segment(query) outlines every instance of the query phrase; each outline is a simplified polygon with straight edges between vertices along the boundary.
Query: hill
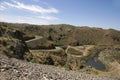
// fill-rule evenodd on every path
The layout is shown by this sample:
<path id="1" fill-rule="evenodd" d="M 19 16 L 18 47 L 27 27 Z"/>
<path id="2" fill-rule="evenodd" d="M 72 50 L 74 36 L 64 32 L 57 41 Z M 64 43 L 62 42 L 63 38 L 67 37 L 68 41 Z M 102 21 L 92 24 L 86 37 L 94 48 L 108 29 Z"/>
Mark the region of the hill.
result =
<path id="1" fill-rule="evenodd" d="M 112 29 L 104 29 L 98 28 L 82 27 L 78 27 L 70 25 L 65 24 L 51 25 L 37 25 L 21 24 L 17 24 L 5 23 L 1 22 L 0 25 L 1 26 L 5 26 L 10 29 L 14 29 L 12 28 L 19 30 L 25 34 L 24 36 L 31 37 L 36 36 L 34 35 L 41 36 L 42 36 L 48 40 L 53 42 L 55 46 L 56 45 L 60 46 L 71 45 L 77 46 L 82 45 L 113 45 L 120 44 L 120 31 L 119 31 Z"/>
<path id="2" fill-rule="evenodd" d="M 76 70 L 78 71 L 101 76 L 106 76 L 116 78 L 120 76 L 120 57 L 119 59 L 120 53 L 120 31 L 112 29 L 106 29 L 85 27 L 78 27 L 71 25 L 64 24 L 52 25 L 38 25 L 20 24 L 16 24 L 0 22 L 0 56 L 1 58 L 5 58 L 7 57 L 11 59 L 11 58 L 15 58 L 35 63 L 51 65 L 58 66 L 64 68 L 68 70 Z"/>

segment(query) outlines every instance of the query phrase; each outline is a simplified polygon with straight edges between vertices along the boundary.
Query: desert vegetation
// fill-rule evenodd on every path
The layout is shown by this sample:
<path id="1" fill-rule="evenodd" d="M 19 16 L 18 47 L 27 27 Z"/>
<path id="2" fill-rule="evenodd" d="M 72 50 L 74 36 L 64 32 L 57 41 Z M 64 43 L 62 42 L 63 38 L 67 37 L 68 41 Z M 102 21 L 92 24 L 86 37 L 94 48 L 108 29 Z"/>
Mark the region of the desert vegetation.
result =
<path id="1" fill-rule="evenodd" d="M 64 24 L 52 25 L 38 25 L 20 24 L 16 24 L 0 22 L 0 56 L 6 56 L 11 59 L 12 58 L 16 58 L 25 61 L 34 63 L 47 65 L 51 65 L 69 70 L 73 70 L 81 72 L 103 76 L 111 77 L 113 74 L 112 78 L 119 78 L 120 74 L 120 67 L 119 69 L 120 63 L 120 31 L 119 31 L 112 29 L 91 28 L 89 27 L 79 27 L 71 25 Z M 96 68 L 88 64 L 87 64 L 89 60 L 93 59 L 95 63 L 100 62 L 105 66 L 105 70 L 103 71 Z"/>

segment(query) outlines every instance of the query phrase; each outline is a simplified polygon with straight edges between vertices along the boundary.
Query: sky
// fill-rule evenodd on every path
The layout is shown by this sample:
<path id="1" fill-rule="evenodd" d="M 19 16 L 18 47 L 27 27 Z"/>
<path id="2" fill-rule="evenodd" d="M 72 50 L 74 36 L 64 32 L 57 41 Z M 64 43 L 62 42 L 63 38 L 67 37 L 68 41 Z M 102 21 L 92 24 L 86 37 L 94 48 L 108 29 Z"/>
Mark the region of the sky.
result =
<path id="1" fill-rule="evenodd" d="M 98 27 L 108 29 L 106 28 L 111 28 L 120 30 L 120 0 L 0 0 L 0 22 L 20 23 L 39 24 L 37 25 L 50 24 L 69 24 L 77 26 L 83 26 Z"/>

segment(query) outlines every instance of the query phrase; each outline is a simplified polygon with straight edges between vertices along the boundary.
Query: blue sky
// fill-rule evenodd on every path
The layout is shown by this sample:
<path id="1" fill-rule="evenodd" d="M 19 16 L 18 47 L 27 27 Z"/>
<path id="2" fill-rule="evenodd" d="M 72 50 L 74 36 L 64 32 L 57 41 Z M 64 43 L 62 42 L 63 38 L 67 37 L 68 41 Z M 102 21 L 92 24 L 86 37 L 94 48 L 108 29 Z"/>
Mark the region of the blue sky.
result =
<path id="1" fill-rule="evenodd" d="M 120 31 L 120 0 L 0 0 L 0 21 L 16 23 L 21 23 L 38 24 L 69 24 L 79 26 L 89 26 L 93 27 L 110 28 L 119 29 Z"/>

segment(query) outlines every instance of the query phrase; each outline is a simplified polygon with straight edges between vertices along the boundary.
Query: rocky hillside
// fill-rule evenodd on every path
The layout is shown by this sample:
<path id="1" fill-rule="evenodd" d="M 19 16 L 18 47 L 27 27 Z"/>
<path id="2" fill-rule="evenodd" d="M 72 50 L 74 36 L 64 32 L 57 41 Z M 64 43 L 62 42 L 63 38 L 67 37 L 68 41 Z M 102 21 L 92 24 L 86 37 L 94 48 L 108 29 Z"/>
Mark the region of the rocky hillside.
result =
<path id="1" fill-rule="evenodd" d="M 23 33 L 17 30 L 11 30 L 4 26 L 0 26 L 0 53 L 8 56 L 9 57 L 14 57 L 20 59 L 24 59 L 24 55 L 27 53 L 29 53 L 29 49 L 28 49 L 27 45 L 23 39 Z"/>
<path id="2" fill-rule="evenodd" d="M 62 79 L 61 78 L 61 77 L 66 80 L 68 77 L 72 80 L 74 80 L 76 76 L 77 80 L 81 79 L 90 80 L 86 78 L 88 77 L 86 76 L 91 76 L 90 79 L 94 78 L 98 80 L 111 80 L 107 78 L 104 77 L 108 76 L 107 77 L 115 78 L 114 80 L 120 79 L 120 49 L 120 31 L 119 31 L 112 29 L 107 29 L 109 30 L 99 28 L 79 27 L 64 24 L 56 25 L 39 25 L 41 26 L 36 25 L 22 24 L 17 24 L 5 23 L 1 22 L 0 25 L 0 56 L 2 61 L 2 59 L 7 60 L 12 62 L 5 62 L 5 67 L 6 67 L 8 63 L 8 67 L 4 69 L 4 61 L 0 62 L 1 69 L 0 76 L 2 80 L 10 79 L 14 74 L 14 78 L 20 78 L 19 80 L 24 78 L 29 79 L 42 79 L 45 78 L 46 80 L 49 75 L 53 80 L 55 79 L 59 80 L 58 78 Z M 56 75 L 58 73 L 50 73 L 49 69 L 51 69 L 51 67 L 47 70 L 49 64 L 50 65 L 56 66 L 60 68 L 61 67 L 66 70 L 72 70 L 82 72 L 84 73 L 73 72 L 71 71 L 64 71 L 64 70 L 60 72 L 60 75 Z M 7 75 L 7 73 L 10 73 L 11 75 L 4 78 L 2 77 L 3 75 Z M 53 71 L 58 72 L 59 72 L 59 69 L 54 68 Z M 45 71 L 47 77 L 43 75 L 44 70 L 48 71 Z M 30 72 L 27 68 L 31 70 L 32 69 L 33 69 L 33 73 Z M 18 65 L 17 63 L 13 64 L 14 60 L 18 62 Z M 47 64 L 47 66 L 39 65 L 41 64 Z M 93 74 L 97 76 L 103 76 L 101 77 L 97 77 L 93 76 Z M 87 75 L 83 73 L 91 74 L 91 75 L 84 76 Z M 37 72 L 36 73 L 37 69 L 42 72 Z M 27 70 L 27 74 L 24 75 L 24 71 L 26 73 Z M 70 75 L 74 75 L 72 79 Z M 79 76 L 80 73 L 83 77 Z M 20 61 L 16 59 L 24 60 Z M 24 65 L 25 69 L 24 69 L 22 65 Z M 13 60 L 12 58 L 17 58 L 15 59 Z M 46 67 L 45 70 L 43 67 Z M 28 63 L 28 62 L 32 62 L 32 63 Z M 35 76 L 39 75 L 39 77 Z M 63 78 L 64 75 L 65 78 Z M 29 61 L 27 62 L 24 61 Z M 14 72 L 15 69 L 15 74 Z M 55 74 L 56 76 L 54 77 Z"/>
<path id="3" fill-rule="evenodd" d="M 5 26 L 11 29 L 13 29 L 13 28 L 21 31 L 26 34 L 24 36 L 34 37 L 35 35 L 40 36 L 42 36 L 48 40 L 52 41 L 55 45 L 63 46 L 68 45 L 72 45 L 76 46 L 83 45 L 111 45 L 120 44 L 120 31 L 118 31 L 113 29 L 109 29 L 105 30 L 107 29 L 96 28 L 82 27 L 78 27 L 70 25 L 63 24 L 57 25 L 32 25 L 22 24 L 18 24 L 2 23 L 1 21 L 0 26 Z"/>

